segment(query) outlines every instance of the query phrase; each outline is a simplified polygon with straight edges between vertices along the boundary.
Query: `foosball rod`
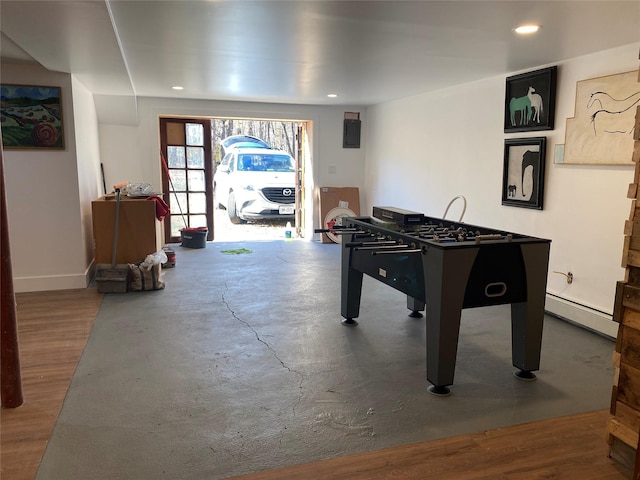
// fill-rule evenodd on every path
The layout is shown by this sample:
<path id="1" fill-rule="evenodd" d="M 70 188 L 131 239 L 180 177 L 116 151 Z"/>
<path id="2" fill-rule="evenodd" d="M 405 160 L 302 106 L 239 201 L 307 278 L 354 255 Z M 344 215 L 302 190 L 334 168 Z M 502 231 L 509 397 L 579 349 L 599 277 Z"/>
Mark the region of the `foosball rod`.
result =
<path id="1" fill-rule="evenodd" d="M 373 246 L 396 245 L 398 244 L 397 241 L 389 240 L 381 240 L 377 241 L 373 241 L 353 242 L 348 242 L 344 245 L 349 248 L 355 248 Z"/>
<path id="2" fill-rule="evenodd" d="M 372 255 L 382 255 L 399 254 L 403 254 L 405 255 L 411 253 L 423 253 L 423 249 L 405 249 L 403 250 L 378 250 L 372 251 Z"/>
<path id="3" fill-rule="evenodd" d="M 330 233 L 338 235 L 343 234 L 362 234 L 367 233 L 362 230 L 354 228 L 345 228 L 347 227 L 337 228 L 335 227 L 331 229 L 315 229 L 314 232 L 317 233 Z"/>

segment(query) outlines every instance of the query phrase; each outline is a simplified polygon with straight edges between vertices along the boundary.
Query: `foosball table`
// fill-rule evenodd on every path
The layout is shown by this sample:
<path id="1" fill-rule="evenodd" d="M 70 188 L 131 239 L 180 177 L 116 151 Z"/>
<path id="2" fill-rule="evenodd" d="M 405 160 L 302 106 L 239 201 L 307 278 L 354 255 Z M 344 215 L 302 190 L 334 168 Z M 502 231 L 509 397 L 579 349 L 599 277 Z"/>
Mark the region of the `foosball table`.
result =
<path id="1" fill-rule="evenodd" d="M 448 395 L 453 384 L 462 309 L 511 303 L 512 361 L 517 370 L 514 374 L 521 379 L 535 379 L 534 371 L 539 370 L 550 240 L 428 217 L 422 214 L 392 207 L 374 207 L 372 217 L 342 217 L 342 225 L 333 227 L 341 236 L 342 254 L 341 277 L 341 308 L 342 324 L 352 326 L 357 324 L 364 273 L 406 294 L 410 316 L 421 317 L 424 310 L 426 317 L 426 362 L 429 391 L 436 395 Z"/>

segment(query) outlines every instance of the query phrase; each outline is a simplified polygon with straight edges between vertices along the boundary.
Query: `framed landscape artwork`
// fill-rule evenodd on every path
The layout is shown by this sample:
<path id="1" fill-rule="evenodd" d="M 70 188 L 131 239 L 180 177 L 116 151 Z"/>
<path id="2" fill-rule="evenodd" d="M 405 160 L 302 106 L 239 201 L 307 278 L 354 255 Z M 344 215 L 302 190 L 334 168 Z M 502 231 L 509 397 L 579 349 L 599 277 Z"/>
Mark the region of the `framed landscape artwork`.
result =
<path id="1" fill-rule="evenodd" d="M 504 126 L 504 133 L 546 130 L 553 130 L 554 124 L 557 66 L 512 76 L 506 79 Z"/>
<path id="2" fill-rule="evenodd" d="M 502 205 L 536 209 L 542 210 L 543 206 L 543 200 L 545 165 L 546 137 L 531 137 L 527 138 L 506 139 L 504 149 L 503 183 L 502 190 Z"/>
<path id="3" fill-rule="evenodd" d="M 12 85 L 2 84 L 0 88 L 0 123 L 2 131 L 2 140 L 4 149 L 64 149 L 64 142 L 61 99 L 61 88 L 48 86 Z"/>

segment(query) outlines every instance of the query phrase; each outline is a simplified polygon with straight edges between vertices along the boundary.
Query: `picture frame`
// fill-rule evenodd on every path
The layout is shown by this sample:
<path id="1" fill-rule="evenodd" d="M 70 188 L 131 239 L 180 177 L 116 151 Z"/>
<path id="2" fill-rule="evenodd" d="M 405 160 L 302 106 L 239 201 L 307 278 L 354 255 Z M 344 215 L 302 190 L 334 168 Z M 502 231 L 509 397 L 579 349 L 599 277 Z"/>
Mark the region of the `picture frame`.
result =
<path id="1" fill-rule="evenodd" d="M 20 149 L 53 149 L 60 150 L 65 148 L 63 125 L 61 87 L 11 84 L 1 84 L 0 89 L 0 121 L 2 132 L 3 148 L 7 150 Z"/>
<path id="2" fill-rule="evenodd" d="M 506 77 L 504 121 L 504 133 L 549 130 L 554 130 L 555 105 L 557 74 L 557 66 L 553 66 L 542 69 L 513 76 Z"/>
<path id="3" fill-rule="evenodd" d="M 615 74 L 581 80 L 577 82 L 573 117 L 566 118 L 565 129 L 565 151 L 561 160 L 563 164 L 618 165 L 634 165 L 633 157 L 635 142 L 633 133 L 636 126 L 636 111 L 640 103 L 640 85 L 638 81 L 638 69 Z"/>
<path id="4" fill-rule="evenodd" d="M 504 146 L 503 181 L 502 190 L 502 205 L 542 210 L 543 206 L 546 148 L 546 137 L 531 137 L 523 138 L 506 139 Z"/>

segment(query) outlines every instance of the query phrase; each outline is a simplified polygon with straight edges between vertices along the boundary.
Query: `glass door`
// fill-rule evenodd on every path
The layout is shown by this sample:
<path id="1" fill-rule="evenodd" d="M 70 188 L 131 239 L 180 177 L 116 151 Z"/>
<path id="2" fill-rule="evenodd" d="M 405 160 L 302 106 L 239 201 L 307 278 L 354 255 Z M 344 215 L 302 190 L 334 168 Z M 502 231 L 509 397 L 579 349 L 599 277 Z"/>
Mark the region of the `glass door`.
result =
<path id="1" fill-rule="evenodd" d="M 180 229 L 185 228 L 208 227 L 207 240 L 213 240 L 214 227 L 213 222 L 213 210 L 211 125 L 209 119 L 160 118 L 160 123 L 164 198 L 170 208 L 170 213 L 165 219 L 165 237 L 169 243 L 181 241 Z"/>

